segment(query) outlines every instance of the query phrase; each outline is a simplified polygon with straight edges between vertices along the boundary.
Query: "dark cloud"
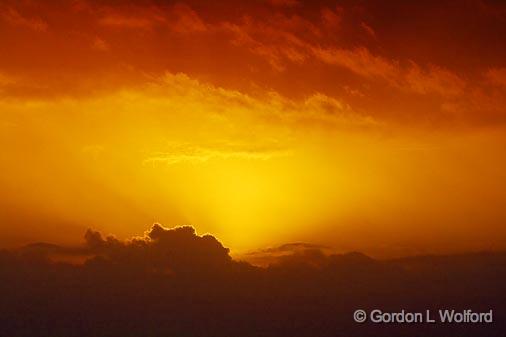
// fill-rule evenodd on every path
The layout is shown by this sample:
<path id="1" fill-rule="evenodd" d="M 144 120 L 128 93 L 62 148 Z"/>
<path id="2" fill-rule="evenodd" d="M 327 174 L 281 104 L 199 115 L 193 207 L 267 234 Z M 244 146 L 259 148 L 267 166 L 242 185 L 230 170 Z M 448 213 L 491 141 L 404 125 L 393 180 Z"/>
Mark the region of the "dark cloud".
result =
<path id="1" fill-rule="evenodd" d="M 99 232 L 88 230 L 85 236 L 86 244 L 90 251 L 96 258 L 100 258 L 117 265 L 134 265 L 144 270 L 159 271 L 178 274 L 187 273 L 210 273 L 229 267 L 232 263 L 228 249 L 223 247 L 212 235 L 197 236 L 193 227 L 187 226 L 166 229 L 156 223 L 143 237 L 137 238 L 124 242 L 110 236 L 104 239 Z"/>
<path id="2" fill-rule="evenodd" d="M 292 243 L 261 252 L 274 254 L 279 258 L 269 266 L 260 268 L 232 260 L 228 252 L 217 239 L 210 235 L 198 236 L 192 227 L 187 226 L 170 229 L 155 224 L 144 236 L 125 241 L 90 230 L 85 234 L 85 246 L 71 248 L 42 243 L 32 244 L 17 250 L 0 250 L 0 336 L 290 336 L 294 337 L 353 336 L 502 336 L 506 332 L 505 317 L 506 289 L 503 281 L 506 276 L 506 253 L 487 253 L 445 256 L 427 256 L 379 261 L 359 253 L 329 254 L 324 247 L 303 243 Z M 358 308 L 366 309 L 401 310 L 451 309 L 494 310 L 494 324 L 452 325 L 379 325 L 353 323 L 352 314 Z M 53 260 L 54 255 L 86 256 L 86 262 L 79 264 L 71 264 Z"/>
<path id="3" fill-rule="evenodd" d="M 293 256 L 300 256 L 309 255 L 314 252 L 318 255 L 331 252 L 330 248 L 322 245 L 300 242 L 295 242 L 293 243 L 289 243 L 274 247 L 267 248 L 249 252 L 242 255 L 241 258 L 250 263 L 255 265 L 266 266 L 278 263 L 285 258 Z"/>

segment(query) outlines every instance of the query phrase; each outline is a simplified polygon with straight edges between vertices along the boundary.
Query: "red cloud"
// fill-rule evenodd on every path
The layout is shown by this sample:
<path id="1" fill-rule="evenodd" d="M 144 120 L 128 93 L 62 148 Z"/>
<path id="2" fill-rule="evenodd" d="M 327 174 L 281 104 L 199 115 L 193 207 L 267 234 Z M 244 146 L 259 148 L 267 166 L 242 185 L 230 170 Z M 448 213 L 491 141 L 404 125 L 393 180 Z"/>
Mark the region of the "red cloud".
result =
<path id="1" fill-rule="evenodd" d="M 38 18 L 30 18 L 23 15 L 19 13 L 16 9 L 10 7 L 8 8 L 0 9 L 0 17 L 8 23 L 12 25 L 17 26 L 24 27 L 36 31 L 40 32 L 44 32 L 48 29 L 48 24 L 44 21 Z"/>

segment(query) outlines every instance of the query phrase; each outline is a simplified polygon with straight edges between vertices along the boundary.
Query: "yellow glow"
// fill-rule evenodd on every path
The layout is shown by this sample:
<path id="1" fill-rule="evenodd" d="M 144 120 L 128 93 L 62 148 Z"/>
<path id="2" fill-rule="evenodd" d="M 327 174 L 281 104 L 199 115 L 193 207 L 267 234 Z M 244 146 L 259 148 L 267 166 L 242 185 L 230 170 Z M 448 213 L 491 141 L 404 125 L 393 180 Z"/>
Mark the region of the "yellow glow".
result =
<path id="1" fill-rule="evenodd" d="M 491 130 L 442 134 L 413 130 L 409 132 L 379 123 L 322 94 L 312 95 L 302 100 L 292 100 L 271 92 L 264 92 L 255 97 L 198 82 L 185 75 L 168 75 L 141 88 L 81 99 L 4 100 L 0 102 L 4 122 L 2 136 L 4 147 L 2 184 L 4 188 L 3 201 L 28 210 L 36 216 L 57 219 L 66 226 L 73 224 L 76 229 L 64 231 L 55 227 L 49 235 L 64 241 L 89 226 L 126 237 L 142 232 L 147 223 L 158 222 L 171 225 L 193 224 L 200 233 L 211 232 L 236 251 L 293 241 L 309 241 L 336 245 L 343 249 L 380 250 L 382 243 L 393 238 L 397 245 L 415 244 L 415 238 L 428 237 L 432 231 L 439 231 L 440 235 L 454 235 L 455 231 L 441 232 L 443 222 L 472 233 L 475 222 L 490 230 L 497 230 L 495 219 L 505 216 L 494 205 L 504 198 L 505 189 L 488 187 L 504 184 L 504 171 L 497 169 L 497 148 L 490 145 L 506 141 L 502 133 Z M 475 182 L 476 157 L 481 164 L 482 177 Z M 432 240 L 434 249 L 443 249 L 442 244 Z"/>

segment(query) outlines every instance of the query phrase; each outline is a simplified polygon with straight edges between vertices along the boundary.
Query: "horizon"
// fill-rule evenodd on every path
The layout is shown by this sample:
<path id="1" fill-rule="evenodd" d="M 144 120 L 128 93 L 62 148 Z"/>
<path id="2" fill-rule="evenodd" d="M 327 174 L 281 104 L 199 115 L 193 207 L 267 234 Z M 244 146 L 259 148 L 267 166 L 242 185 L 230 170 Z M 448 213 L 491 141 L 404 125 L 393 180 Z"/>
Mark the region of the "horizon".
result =
<path id="1" fill-rule="evenodd" d="M 392 261 L 405 259 L 431 257 L 454 257 L 479 254 L 499 254 L 506 253 L 506 249 L 488 249 L 471 250 L 448 252 L 415 252 L 411 254 L 401 255 L 376 255 L 357 250 L 340 250 L 335 247 L 327 246 L 312 242 L 304 242 L 300 241 L 288 242 L 274 246 L 266 246 L 244 251 L 234 251 L 222 243 L 220 238 L 216 237 L 211 233 L 198 233 L 195 227 L 191 225 L 179 225 L 171 227 L 167 227 L 159 223 L 155 223 L 143 232 L 128 238 L 119 238 L 111 233 L 104 233 L 97 231 L 92 228 L 88 228 L 81 237 L 81 242 L 76 244 L 59 244 L 55 242 L 45 241 L 31 242 L 23 245 L 12 247 L 0 247 L 0 249 L 9 252 L 21 252 L 27 249 L 39 249 L 49 248 L 47 256 L 51 262 L 76 264 L 79 265 L 96 256 L 92 253 L 79 255 L 77 252 L 82 251 L 86 248 L 87 242 L 87 237 L 90 233 L 94 233 L 98 234 L 105 239 L 117 240 L 122 243 L 127 244 L 136 240 L 144 240 L 149 238 L 149 233 L 154 227 L 158 226 L 163 229 L 170 231 L 182 228 L 189 228 L 198 236 L 211 236 L 225 248 L 232 259 L 239 262 L 246 262 L 254 266 L 261 267 L 268 267 L 272 264 L 278 263 L 280 259 L 292 256 L 309 251 L 317 251 L 325 256 L 332 256 L 354 254 L 360 254 L 379 261 Z M 59 251 L 51 251 L 51 249 L 58 249 Z"/>

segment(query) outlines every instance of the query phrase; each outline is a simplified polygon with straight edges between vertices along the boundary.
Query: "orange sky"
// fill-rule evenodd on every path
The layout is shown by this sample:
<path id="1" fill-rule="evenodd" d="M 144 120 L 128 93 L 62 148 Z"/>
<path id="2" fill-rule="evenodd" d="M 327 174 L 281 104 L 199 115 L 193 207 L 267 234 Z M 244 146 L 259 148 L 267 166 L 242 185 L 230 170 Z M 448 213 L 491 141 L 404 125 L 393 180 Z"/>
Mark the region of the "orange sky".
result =
<path id="1" fill-rule="evenodd" d="M 506 248 L 506 37 L 506 5 L 498 1 L 323 1 L 274 0 L 236 1 L 70 1 L 0 0 L 0 246 L 14 246 L 35 241 L 71 243 L 89 227 L 124 238 L 138 234 L 155 221 L 168 226 L 190 224 L 200 233 L 211 232 L 235 252 L 295 241 L 321 243 L 339 251 L 358 250 L 379 256 Z"/>

